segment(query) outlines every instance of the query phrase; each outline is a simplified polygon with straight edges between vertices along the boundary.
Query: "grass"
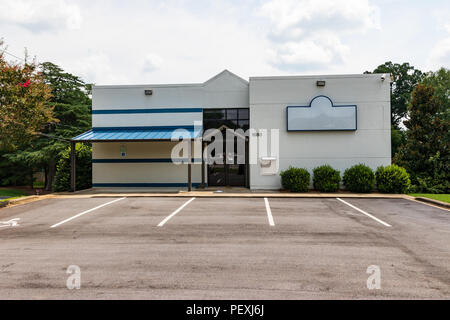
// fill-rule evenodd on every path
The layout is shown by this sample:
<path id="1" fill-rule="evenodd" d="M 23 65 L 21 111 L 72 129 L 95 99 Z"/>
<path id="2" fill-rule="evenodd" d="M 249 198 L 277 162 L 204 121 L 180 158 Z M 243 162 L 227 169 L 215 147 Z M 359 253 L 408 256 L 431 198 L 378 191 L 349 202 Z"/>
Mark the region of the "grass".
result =
<path id="1" fill-rule="evenodd" d="M 7 197 L 7 199 L 1 199 L 0 201 L 4 201 L 13 199 L 28 195 L 24 191 L 15 189 L 0 189 L 0 197 Z"/>
<path id="2" fill-rule="evenodd" d="M 450 203 L 450 194 L 410 194 L 411 196 L 418 197 L 424 197 L 440 201 Z"/>
<path id="3" fill-rule="evenodd" d="M 44 182 L 33 182 L 33 188 L 38 189 L 43 189 L 44 187 Z"/>

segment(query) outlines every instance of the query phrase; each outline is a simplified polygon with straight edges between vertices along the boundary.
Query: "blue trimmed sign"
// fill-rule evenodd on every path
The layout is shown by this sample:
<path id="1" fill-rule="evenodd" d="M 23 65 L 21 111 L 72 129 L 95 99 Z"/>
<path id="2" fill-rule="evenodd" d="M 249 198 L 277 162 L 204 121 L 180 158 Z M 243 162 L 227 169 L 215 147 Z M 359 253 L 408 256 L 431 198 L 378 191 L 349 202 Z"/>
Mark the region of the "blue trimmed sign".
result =
<path id="1" fill-rule="evenodd" d="M 357 105 L 334 105 L 332 101 L 329 97 L 321 95 L 313 98 L 308 106 L 287 106 L 286 110 L 287 126 L 287 131 L 353 131 L 357 130 Z"/>

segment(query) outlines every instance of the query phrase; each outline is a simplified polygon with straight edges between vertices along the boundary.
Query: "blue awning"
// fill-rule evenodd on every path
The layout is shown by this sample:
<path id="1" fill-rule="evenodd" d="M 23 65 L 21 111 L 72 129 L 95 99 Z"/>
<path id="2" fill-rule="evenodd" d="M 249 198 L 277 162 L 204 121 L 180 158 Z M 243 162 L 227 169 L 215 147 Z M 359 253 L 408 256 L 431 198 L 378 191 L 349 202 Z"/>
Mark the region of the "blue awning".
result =
<path id="1" fill-rule="evenodd" d="M 200 127 L 188 126 L 167 126 L 165 127 L 102 127 L 94 128 L 73 138 L 72 141 L 89 141 L 93 142 L 110 141 L 132 141 L 139 140 L 137 141 L 150 140 L 170 140 L 174 137 L 180 139 L 192 139 L 200 137 L 202 131 Z"/>

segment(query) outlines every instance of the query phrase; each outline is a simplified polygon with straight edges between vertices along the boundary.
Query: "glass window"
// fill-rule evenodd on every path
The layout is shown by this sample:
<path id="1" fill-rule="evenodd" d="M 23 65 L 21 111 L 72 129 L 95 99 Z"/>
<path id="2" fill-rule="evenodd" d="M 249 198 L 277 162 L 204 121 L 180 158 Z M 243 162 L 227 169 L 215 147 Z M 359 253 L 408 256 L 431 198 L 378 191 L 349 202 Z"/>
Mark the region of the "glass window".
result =
<path id="1" fill-rule="evenodd" d="M 223 125 L 225 125 L 229 128 L 233 129 L 240 128 L 247 130 L 249 126 L 249 110 L 246 108 L 231 108 L 229 109 L 204 109 L 204 129 L 219 128 Z"/>
<path id="2" fill-rule="evenodd" d="M 225 110 L 223 109 L 204 109 L 204 119 L 225 119 Z"/>
<path id="3" fill-rule="evenodd" d="M 210 129 L 219 128 L 223 122 L 224 121 L 216 120 L 205 120 L 204 123 L 204 130 Z"/>
<path id="4" fill-rule="evenodd" d="M 249 119 L 249 109 L 238 109 L 239 119 L 241 120 L 245 120 Z"/>
<path id="5" fill-rule="evenodd" d="M 249 130 L 249 120 L 239 120 L 238 123 L 238 127 L 244 130 L 245 132 L 248 128 Z"/>
<path id="6" fill-rule="evenodd" d="M 238 121 L 236 120 L 227 120 L 223 123 L 229 128 L 232 129 L 236 129 L 238 126 Z"/>
<path id="7" fill-rule="evenodd" d="M 227 116 L 227 120 L 237 120 L 238 116 L 238 112 L 237 109 L 228 109 L 226 110 Z"/>

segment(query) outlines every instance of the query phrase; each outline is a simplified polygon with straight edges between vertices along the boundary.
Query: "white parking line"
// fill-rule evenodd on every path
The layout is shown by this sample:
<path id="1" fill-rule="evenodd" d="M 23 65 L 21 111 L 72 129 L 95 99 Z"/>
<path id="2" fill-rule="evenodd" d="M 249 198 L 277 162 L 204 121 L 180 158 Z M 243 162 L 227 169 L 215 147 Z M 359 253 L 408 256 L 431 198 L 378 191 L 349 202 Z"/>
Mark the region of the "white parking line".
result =
<path id="1" fill-rule="evenodd" d="M 273 218 L 270 207 L 269 202 L 267 198 L 264 198 L 266 208 L 269 224 L 271 226 L 275 226 Z"/>
<path id="2" fill-rule="evenodd" d="M 392 226 L 387 223 L 368 213 L 347 202 L 339 198 L 335 198 L 345 204 L 362 213 L 367 216 L 384 225 L 388 227 L 390 227 Z"/>
<path id="3" fill-rule="evenodd" d="M 51 226 L 50 228 L 54 228 L 59 226 L 60 225 L 70 221 L 85 214 L 95 210 L 113 203 L 124 199 L 127 197 L 123 197 L 123 198 L 116 199 L 114 200 L 98 206 L 94 208 L 87 210 L 76 215 L 60 222 Z"/>
<path id="4" fill-rule="evenodd" d="M 168 216 L 158 224 L 158 227 L 161 227 L 169 220 L 179 212 L 186 206 L 196 198 L 194 197 L 192 198 L 186 202 L 176 210 Z"/>

